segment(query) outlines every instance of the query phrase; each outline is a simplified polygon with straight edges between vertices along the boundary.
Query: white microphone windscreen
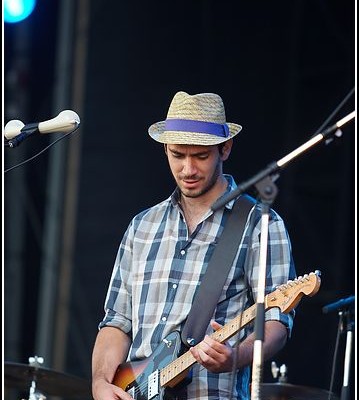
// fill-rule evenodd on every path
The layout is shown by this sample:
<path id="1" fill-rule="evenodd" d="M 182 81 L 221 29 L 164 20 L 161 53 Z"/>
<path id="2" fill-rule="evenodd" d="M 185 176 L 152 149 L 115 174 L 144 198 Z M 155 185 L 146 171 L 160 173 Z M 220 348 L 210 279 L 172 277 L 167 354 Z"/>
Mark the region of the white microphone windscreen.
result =
<path id="1" fill-rule="evenodd" d="M 23 127 L 25 126 L 23 122 L 19 120 L 11 120 L 5 125 L 4 130 L 4 135 L 7 140 L 10 140 L 17 136 L 20 132 Z"/>

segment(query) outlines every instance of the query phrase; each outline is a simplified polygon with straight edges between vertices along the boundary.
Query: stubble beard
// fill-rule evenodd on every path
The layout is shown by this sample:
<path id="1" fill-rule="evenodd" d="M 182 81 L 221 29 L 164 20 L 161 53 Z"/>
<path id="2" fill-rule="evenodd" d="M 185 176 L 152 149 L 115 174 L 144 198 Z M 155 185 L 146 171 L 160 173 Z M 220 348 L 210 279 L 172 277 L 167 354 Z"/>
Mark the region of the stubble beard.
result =
<path id="1" fill-rule="evenodd" d="M 198 198 L 204 195 L 210 191 L 215 185 L 217 181 L 220 174 L 220 162 L 218 162 L 210 180 L 206 186 L 202 189 L 196 192 L 191 191 L 189 190 L 185 192 L 179 187 L 181 193 L 184 197 L 191 198 Z"/>

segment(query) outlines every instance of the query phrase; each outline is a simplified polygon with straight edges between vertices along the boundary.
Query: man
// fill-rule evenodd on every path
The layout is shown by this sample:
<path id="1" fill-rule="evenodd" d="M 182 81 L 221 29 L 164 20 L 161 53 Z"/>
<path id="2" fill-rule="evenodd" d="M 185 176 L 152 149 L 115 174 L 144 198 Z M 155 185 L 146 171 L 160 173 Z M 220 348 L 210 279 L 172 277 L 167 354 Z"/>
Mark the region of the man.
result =
<path id="1" fill-rule="evenodd" d="M 159 345 L 166 342 L 166 337 L 173 331 L 180 331 L 191 308 L 195 295 L 234 201 L 230 202 L 224 207 L 214 212 L 210 208 L 218 198 L 235 189 L 236 185 L 232 177 L 223 173 L 223 163 L 230 155 L 233 139 L 242 129 L 240 125 L 226 122 L 224 106 L 221 97 L 212 93 L 192 95 L 179 91 L 172 100 L 166 120 L 153 124 L 149 129 L 150 136 L 163 145 L 177 188 L 169 198 L 135 216 L 128 228 L 120 245 L 106 299 L 104 319 L 101 323 L 93 352 L 93 395 L 95 400 L 126 399 L 136 398 L 136 394 L 112 383 L 118 366 L 126 361 L 142 360 L 150 357 Z M 249 399 L 250 367 L 253 356 L 254 333 L 241 331 L 239 346 L 234 346 L 234 341 L 220 343 L 207 335 L 198 345 L 188 349 L 196 361 L 189 382 L 174 388 L 171 393 L 174 398 L 204 400 L 213 399 Z M 246 294 L 245 309 L 256 301 L 259 259 L 260 214 L 258 205 L 251 210 L 244 236 L 224 286 L 207 333 L 218 329 L 243 311 L 242 293 Z M 266 288 L 268 293 L 295 276 L 289 239 L 282 219 L 271 209 L 269 228 Z M 283 314 L 274 307 L 266 312 L 265 337 L 263 344 L 263 355 L 266 360 L 282 348 L 291 332 L 293 313 Z M 235 379 L 232 383 L 232 369 L 235 368 Z"/>

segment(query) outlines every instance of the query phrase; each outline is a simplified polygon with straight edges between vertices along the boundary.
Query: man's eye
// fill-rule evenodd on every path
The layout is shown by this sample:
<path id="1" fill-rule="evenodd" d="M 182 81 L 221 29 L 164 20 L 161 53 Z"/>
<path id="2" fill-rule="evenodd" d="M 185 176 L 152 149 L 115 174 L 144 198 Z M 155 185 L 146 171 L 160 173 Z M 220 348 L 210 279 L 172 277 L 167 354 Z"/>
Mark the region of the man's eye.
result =
<path id="1" fill-rule="evenodd" d="M 205 155 L 198 155 L 198 157 L 200 160 L 204 160 L 208 158 L 208 154 L 203 154 Z"/>

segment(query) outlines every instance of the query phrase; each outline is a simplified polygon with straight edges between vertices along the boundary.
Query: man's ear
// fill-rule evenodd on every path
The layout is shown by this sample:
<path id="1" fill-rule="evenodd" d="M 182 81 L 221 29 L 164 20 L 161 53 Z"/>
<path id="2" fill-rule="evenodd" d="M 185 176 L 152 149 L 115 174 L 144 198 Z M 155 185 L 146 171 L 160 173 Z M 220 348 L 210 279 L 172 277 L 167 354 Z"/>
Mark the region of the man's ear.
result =
<path id="1" fill-rule="evenodd" d="M 164 143 L 164 150 L 167 156 L 167 145 L 168 144 Z"/>
<path id="2" fill-rule="evenodd" d="M 229 139 L 229 140 L 225 142 L 223 146 L 222 151 L 221 157 L 222 161 L 226 161 L 228 158 L 231 152 L 231 150 L 233 143 L 233 139 Z"/>

